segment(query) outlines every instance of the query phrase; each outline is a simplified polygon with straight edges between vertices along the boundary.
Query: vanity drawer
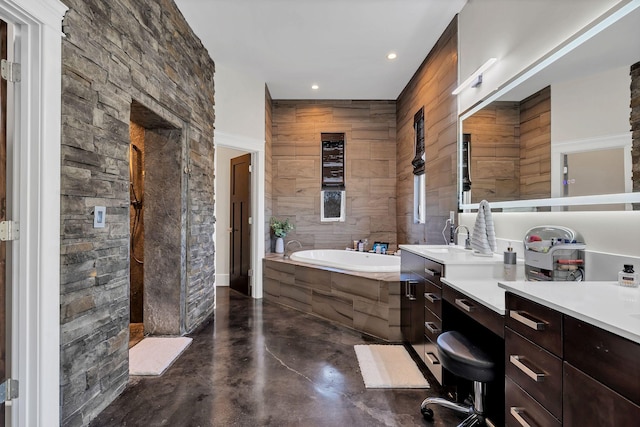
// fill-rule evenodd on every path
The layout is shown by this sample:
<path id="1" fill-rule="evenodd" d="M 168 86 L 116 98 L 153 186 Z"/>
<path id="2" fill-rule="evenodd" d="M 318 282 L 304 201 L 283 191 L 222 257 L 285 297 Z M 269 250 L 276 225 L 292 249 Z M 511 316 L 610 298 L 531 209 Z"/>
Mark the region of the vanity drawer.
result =
<path id="1" fill-rule="evenodd" d="M 505 374 L 522 388 L 557 418 L 562 418 L 562 360 L 511 330 L 505 327 Z"/>
<path id="2" fill-rule="evenodd" d="M 442 290 L 433 284 L 428 281 L 425 282 L 424 302 L 424 306 L 433 313 L 440 318 L 442 317 Z"/>
<path id="3" fill-rule="evenodd" d="M 442 366 L 440 363 L 436 345 L 434 340 L 433 342 L 426 339 L 426 342 L 424 346 L 424 351 L 423 360 L 425 364 L 429 370 L 437 380 L 439 384 L 442 384 Z"/>
<path id="4" fill-rule="evenodd" d="M 560 357 L 563 355 L 562 346 L 562 314 L 556 311 L 529 300 L 520 297 L 508 292 L 506 294 L 506 306 L 507 312 L 505 318 L 505 323 L 508 327 L 554 354 Z"/>
<path id="5" fill-rule="evenodd" d="M 509 378 L 505 378 L 505 424 L 509 427 L 521 427 L 529 425 L 543 427 L 555 427 L 563 425 L 557 419 Z"/>
<path id="6" fill-rule="evenodd" d="M 429 309 L 425 308 L 424 313 L 424 335 L 430 340 L 435 343 L 438 336 L 442 331 L 442 320 L 432 312 Z"/>
<path id="7" fill-rule="evenodd" d="M 499 314 L 463 294 L 448 286 L 443 287 L 443 299 L 459 310 L 478 322 L 491 331 L 501 337 L 504 337 L 504 318 Z"/>
<path id="8" fill-rule="evenodd" d="M 428 259 L 424 259 L 424 266 L 421 274 L 427 281 L 432 283 L 439 288 L 442 288 L 441 278 L 443 274 L 444 267 L 442 264 L 432 261 Z"/>
<path id="9" fill-rule="evenodd" d="M 640 405 L 640 345 L 624 338 L 566 315 L 564 321 L 564 338 L 565 360 L 615 391 L 621 394 L 635 403 Z"/>

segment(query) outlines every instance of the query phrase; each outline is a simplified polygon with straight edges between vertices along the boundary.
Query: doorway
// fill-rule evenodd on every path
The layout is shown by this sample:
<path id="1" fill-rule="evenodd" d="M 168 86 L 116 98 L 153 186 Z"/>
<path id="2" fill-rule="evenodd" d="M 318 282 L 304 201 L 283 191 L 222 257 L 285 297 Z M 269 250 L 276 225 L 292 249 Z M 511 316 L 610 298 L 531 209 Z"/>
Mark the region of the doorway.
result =
<path id="1" fill-rule="evenodd" d="M 250 286 L 251 252 L 251 180 L 250 176 L 251 170 L 251 153 L 230 160 L 230 187 L 229 191 L 230 197 L 230 245 L 229 254 L 230 258 L 229 271 L 229 283 L 231 288 L 245 295 L 251 295 Z"/>
<path id="2" fill-rule="evenodd" d="M 184 318 L 181 314 L 184 306 L 184 289 L 186 277 L 185 252 L 182 231 L 185 226 L 183 220 L 186 209 L 186 187 L 183 173 L 184 143 L 182 130 L 137 101 L 131 103 L 129 159 L 129 181 L 128 185 L 130 228 L 129 232 L 130 272 L 129 280 L 130 322 L 130 346 L 146 335 L 181 335 L 184 330 Z"/>
<path id="3" fill-rule="evenodd" d="M 144 217 L 143 213 L 144 203 L 144 166 L 145 128 L 134 122 L 130 122 L 129 168 L 129 192 L 130 200 L 129 205 L 130 227 L 130 321 L 129 349 L 144 338 L 144 308 Z"/>
<path id="4" fill-rule="evenodd" d="M 4 383 L 7 378 L 7 344 L 9 340 L 9 334 L 8 319 L 6 310 L 7 304 L 7 286 L 11 284 L 7 279 L 6 261 L 7 255 L 7 242 L 1 240 L 0 245 L 0 383 Z M 7 83 L 3 77 L 0 81 L 0 196 L 0 221 L 7 221 L 7 108 L 8 104 Z M 5 61 L 8 57 L 7 46 L 7 33 L 8 27 L 6 22 L 0 20 L 0 58 Z M 4 399 L 0 405 L 0 427 L 5 427 L 5 405 Z"/>

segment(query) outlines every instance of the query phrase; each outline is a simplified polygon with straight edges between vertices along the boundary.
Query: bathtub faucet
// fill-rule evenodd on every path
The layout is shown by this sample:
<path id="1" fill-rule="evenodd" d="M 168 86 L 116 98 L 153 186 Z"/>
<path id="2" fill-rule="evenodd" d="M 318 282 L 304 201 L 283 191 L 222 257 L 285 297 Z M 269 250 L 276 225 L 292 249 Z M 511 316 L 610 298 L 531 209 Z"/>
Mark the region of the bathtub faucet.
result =
<path id="1" fill-rule="evenodd" d="M 289 245 L 292 243 L 296 243 L 298 244 L 300 249 L 302 248 L 302 243 L 297 240 L 291 240 L 286 243 L 284 254 L 284 259 L 289 259 L 292 252 L 288 252 Z"/>

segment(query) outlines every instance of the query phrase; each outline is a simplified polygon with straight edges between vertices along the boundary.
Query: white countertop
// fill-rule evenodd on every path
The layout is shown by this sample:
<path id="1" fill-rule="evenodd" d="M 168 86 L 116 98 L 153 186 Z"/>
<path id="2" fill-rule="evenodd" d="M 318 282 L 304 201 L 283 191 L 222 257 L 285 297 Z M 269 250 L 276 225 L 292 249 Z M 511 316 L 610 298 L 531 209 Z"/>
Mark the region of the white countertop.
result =
<path id="1" fill-rule="evenodd" d="M 563 313 L 640 344 L 640 288 L 628 288 L 620 286 L 615 282 L 543 282 L 521 281 L 509 282 L 499 281 L 499 286 L 505 290 Z"/>
<path id="2" fill-rule="evenodd" d="M 466 250 L 461 246 L 433 245 L 415 245 L 401 244 L 399 248 L 430 259 L 445 265 L 454 265 L 458 264 L 469 265 L 480 265 L 503 264 L 503 256 L 495 253 L 490 257 L 474 255 L 471 250 Z"/>
<path id="3" fill-rule="evenodd" d="M 498 279 L 468 280 L 450 280 L 442 277 L 441 281 L 456 290 L 466 295 L 490 309 L 504 316 L 506 311 L 505 306 L 505 290 L 498 286 Z"/>

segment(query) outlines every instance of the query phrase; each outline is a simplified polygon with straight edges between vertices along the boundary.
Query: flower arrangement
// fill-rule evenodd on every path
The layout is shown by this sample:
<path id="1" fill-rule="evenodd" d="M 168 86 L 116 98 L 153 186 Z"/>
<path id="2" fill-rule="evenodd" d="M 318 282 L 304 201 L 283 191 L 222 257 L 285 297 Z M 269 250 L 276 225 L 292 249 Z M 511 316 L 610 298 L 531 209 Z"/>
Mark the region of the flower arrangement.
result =
<path id="1" fill-rule="evenodd" d="M 273 217 L 270 222 L 270 226 L 274 233 L 276 237 L 284 238 L 288 232 L 294 229 L 294 225 L 290 222 L 288 218 L 283 221 L 278 220 L 277 218 Z"/>

